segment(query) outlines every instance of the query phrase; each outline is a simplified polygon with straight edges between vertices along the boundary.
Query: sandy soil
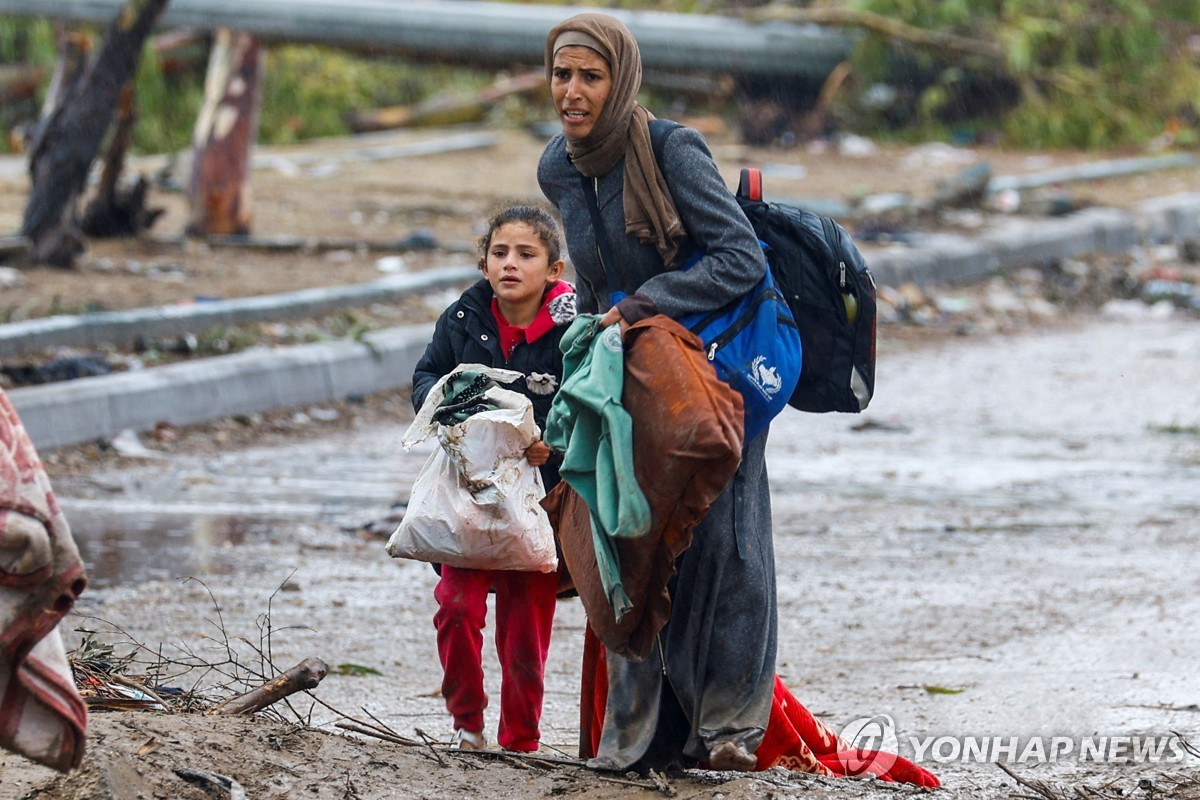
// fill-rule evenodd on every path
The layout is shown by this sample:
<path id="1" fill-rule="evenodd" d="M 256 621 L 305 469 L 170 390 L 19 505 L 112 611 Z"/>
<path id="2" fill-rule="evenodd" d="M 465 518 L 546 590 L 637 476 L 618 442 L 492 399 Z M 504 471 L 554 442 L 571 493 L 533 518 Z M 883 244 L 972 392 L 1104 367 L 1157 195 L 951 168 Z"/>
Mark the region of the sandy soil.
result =
<path id="1" fill-rule="evenodd" d="M 1105 317 L 1047 316 L 1044 323 L 939 329 L 918 336 L 889 328 L 881 347 L 880 398 L 863 419 L 786 414 L 773 430 L 771 457 L 781 612 L 780 674 L 817 715 L 838 729 L 856 719 L 884 715 L 894 720 L 902 753 L 912 737 L 1182 735 L 1198 742 L 1194 573 L 1184 555 L 1197 545 L 1195 384 L 1196 323 L 1117 306 Z M 230 795 L 184 782 L 180 768 L 234 777 L 252 798 L 640 797 L 650 794 L 703 798 L 893 798 L 906 788 L 781 773 L 746 776 L 692 771 L 656 784 L 644 776 L 603 776 L 551 760 L 575 755 L 581 610 L 576 600 L 560 603 L 547 685 L 543 761 L 450 754 L 441 746 L 411 746 L 345 734 L 338 719 L 377 720 L 405 738 L 447 738 L 431 630 L 433 573 L 425 565 L 383 558 L 380 536 L 355 528 L 404 497 L 425 453 L 402 454 L 397 442 L 411 414 L 401 396 L 335 407 L 336 420 L 292 410 L 178 432 L 155 458 L 131 459 L 91 447 L 48 454 L 57 491 L 93 561 L 94 583 L 69 623 L 74 644 L 88 628 L 119 644 L 141 643 L 140 669 L 163 660 L 223 663 L 234 678 L 209 673 L 204 686 L 216 697 L 252 680 L 266 645 L 280 669 L 317 654 L 335 668 L 316 692 L 275 716 L 230 720 L 191 713 L 93 712 L 85 769 L 64 777 L 0 754 L 0 798 L 199 798 Z M 541 143 L 526 132 L 500 131 L 496 147 L 417 159 L 357 162 L 365 142 L 326 142 L 255 173 L 259 234 L 392 241 L 428 229 L 444 242 L 467 242 L 498 197 L 537 197 L 532 170 Z M 88 307 L 127 308 L 374 279 L 380 254 L 352 249 L 283 255 L 145 241 L 96 243 L 77 271 L 23 270 L 23 285 L 0 290 L 0 307 L 14 319 Z M 743 161 L 776 166 L 768 185 L 782 195 L 842 198 L 897 189 L 928 197 L 942 178 L 975 161 L 988 159 L 997 175 L 1025 172 L 1102 156 L 885 148 L 861 158 L 800 150 L 747 149 L 714 133 L 713 146 L 731 183 Z M 1036 759 L 1009 765 L 1024 781 L 1047 781 L 1041 790 L 1019 784 L 994 763 L 925 763 L 946 781 L 941 798 L 1200 797 L 1198 763 L 1039 763 Z M 1200 187 L 1200 170 L 1178 170 L 1079 187 L 1078 193 L 1110 206 Z M 19 175 L 0 184 L 0 229 L 18 225 L 24 187 Z M 177 236 L 186 212 L 179 194 L 155 196 L 170 211 L 153 233 Z M 462 253 L 406 253 L 410 268 L 462 262 Z M 371 144 L 412 142 L 450 133 L 399 133 Z M 187 531 L 179 551 L 166 517 Z M 490 689 L 499 673 L 488 654 Z"/>

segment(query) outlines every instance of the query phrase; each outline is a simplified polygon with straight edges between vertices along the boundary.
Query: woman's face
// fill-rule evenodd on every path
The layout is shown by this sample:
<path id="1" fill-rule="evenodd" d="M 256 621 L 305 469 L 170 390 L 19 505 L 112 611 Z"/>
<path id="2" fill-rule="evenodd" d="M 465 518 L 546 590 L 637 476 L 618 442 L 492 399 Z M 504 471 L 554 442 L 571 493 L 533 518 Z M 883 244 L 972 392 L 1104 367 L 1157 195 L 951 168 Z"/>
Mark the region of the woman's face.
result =
<path id="1" fill-rule="evenodd" d="M 585 139 L 594 128 L 611 92 L 613 83 L 608 63 L 600 54 L 590 48 L 582 46 L 567 46 L 558 50 L 553 57 L 550 87 L 555 109 L 559 116 L 564 133 L 569 139 Z"/>

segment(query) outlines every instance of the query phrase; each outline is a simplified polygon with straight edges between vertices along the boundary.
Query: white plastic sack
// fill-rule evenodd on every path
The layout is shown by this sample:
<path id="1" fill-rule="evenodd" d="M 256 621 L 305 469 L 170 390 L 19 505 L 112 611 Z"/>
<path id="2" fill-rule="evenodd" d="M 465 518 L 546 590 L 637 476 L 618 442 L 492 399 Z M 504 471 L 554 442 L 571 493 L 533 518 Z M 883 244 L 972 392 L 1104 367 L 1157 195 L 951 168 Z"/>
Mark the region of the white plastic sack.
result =
<path id="1" fill-rule="evenodd" d="M 528 463 L 523 453 L 540 435 L 529 399 L 522 394 L 494 386 L 485 395 L 500 408 L 474 414 L 462 423 L 446 426 L 432 422 L 432 412 L 441 402 L 444 379 L 434 386 L 402 442 L 407 449 L 436 432 L 440 446 L 432 453 L 415 480 L 404 518 L 387 543 L 389 555 L 465 568 L 551 572 L 558 568 L 552 528 L 540 501 L 545 493 L 539 470 Z M 507 382 L 515 373 L 464 364 L 459 369 L 473 369 Z"/>

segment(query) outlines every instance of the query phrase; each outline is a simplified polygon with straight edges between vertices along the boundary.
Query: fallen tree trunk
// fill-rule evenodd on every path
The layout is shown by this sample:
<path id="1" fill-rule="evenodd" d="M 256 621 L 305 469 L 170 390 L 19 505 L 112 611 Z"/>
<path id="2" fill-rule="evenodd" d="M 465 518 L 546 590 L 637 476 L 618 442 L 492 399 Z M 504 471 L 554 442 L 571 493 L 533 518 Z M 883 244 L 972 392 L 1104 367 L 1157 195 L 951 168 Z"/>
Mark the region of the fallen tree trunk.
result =
<path id="1" fill-rule="evenodd" d="M 251 147 L 256 137 L 261 96 L 260 80 L 263 67 L 263 48 L 251 35 L 223 29 L 218 33 L 211 55 L 206 83 L 204 104 L 195 127 L 193 166 L 190 194 L 191 212 L 186 232 L 193 235 L 242 235 L 250 232 L 253 218 L 253 208 L 250 181 Z"/>
<path id="2" fill-rule="evenodd" d="M 83 250 L 82 234 L 75 223 L 75 202 L 85 184 L 90 166 L 112 121 L 122 88 L 136 73 L 142 47 L 168 0 L 129 0 L 111 24 L 95 57 L 66 89 L 39 128 L 28 160 L 32 185 L 20 232 L 32 242 L 34 262 L 63 267 L 73 266 L 75 257 Z"/>
<path id="3" fill-rule="evenodd" d="M 348 126 L 356 133 L 371 132 L 411 126 L 460 124 L 482 120 L 493 106 L 513 95 L 543 93 L 548 89 L 543 71 L 531 71 L 512 77 L 502 79 L 473 94 L 450 93 L 440 94 L 415 105 L 382 108 L 352 113 L 346 119 Z"/>
<path id="4" fill-rule="evenodd" d="M 206 712 L 210 715 L 235 715 L 253 713 L 297 692 L 315 688 L 326 675 L 329 667 L 322 659 L 310 657 L 296 665 L 283 674 L 264 685 L 245 693 L 226 700 Z"/>
<path id="5" fill-rule="evenodd" d="M 1002 46 L 992 41 L 966 37 L 943 31 L 918 28 L 896 19 L 872 12 L 840 7 L 811 7 L 801 8 L 779 4 L 772 4 L 762 9 L 751 12 L 746 16 L 750 20 L 863 28 L 912 45 L 927 47 L 957 55 L 982 57 L 999 68 L 1005 64 L 1006 56 Z"/>

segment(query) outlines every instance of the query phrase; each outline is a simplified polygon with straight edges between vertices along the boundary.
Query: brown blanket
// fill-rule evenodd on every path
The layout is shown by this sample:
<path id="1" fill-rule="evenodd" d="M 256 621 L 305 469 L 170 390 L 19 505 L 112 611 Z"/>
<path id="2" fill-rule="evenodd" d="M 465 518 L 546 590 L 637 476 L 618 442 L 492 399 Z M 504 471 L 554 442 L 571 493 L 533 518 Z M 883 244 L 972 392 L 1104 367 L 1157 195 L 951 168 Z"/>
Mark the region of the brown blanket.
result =
<path id="1" fill-rule="evenodd" d="M 704 352 L 699 338 L 662 314 L 633 325 L 625 334 L 625 371 L 622 404 L 633 420 L 634 463 L 637 480 L 652 510 L 651 530 L 643 537 L 615 539 L 623 588 L 635 606 L 618 624 L 597 573 L 589 511 L 584 500 L 563 481 L 542 502 L 558 535 L 565 563 L 587 612 L 590 624 L 602 643 L 629 660 L 642 661 L 650 654 L 655 638 L 670 615 L 671 601 L 667 586 L 677 557 L 690 545 L 693 529 L 738 469 L 742 444 L 742 397 L 718 379 Z"/>

